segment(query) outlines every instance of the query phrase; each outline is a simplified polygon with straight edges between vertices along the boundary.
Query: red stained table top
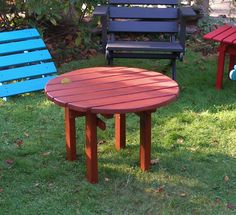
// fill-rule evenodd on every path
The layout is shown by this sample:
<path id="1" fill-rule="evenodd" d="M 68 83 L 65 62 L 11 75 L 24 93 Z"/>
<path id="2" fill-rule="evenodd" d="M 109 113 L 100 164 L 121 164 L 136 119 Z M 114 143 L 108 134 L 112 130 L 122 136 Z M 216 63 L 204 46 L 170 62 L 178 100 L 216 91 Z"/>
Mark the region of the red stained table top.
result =
<path id="1" fill-rule="evenodd" d="M 177 99 L 179 92 L 178 84 L 170 78 L 160 73 L 137 68 L 115 67 L 96 67 L 94 68 L 88 68 L 76 70 L 57 77 L 49 81 L 45 88 L 45 93 L 47 97 L 55 103 L 63 107 L 68 107 L 73 110 L 84 112 L 90 111 L 93 113 L 104 113 L 111 114 L 118 113 L 137 112 L 156 109 L 155 108 L 163 106 Z"/>
<path id="2" fill-rule="evenodd" d="M 236 26 L 224 25 L 213 31 L 205 35 L 204 34 L 204 39 L 208 39 L 224 43 L 229 44 L 231 44 L 236 45 Z"/>

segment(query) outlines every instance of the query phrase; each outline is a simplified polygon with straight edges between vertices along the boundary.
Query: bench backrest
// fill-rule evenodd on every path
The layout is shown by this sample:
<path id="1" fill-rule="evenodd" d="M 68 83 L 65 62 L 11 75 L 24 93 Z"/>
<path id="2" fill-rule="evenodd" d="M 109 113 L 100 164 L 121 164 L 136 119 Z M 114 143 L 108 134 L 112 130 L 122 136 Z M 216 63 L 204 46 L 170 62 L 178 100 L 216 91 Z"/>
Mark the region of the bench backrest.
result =
<path id="1" fill-rule="evenodd" d="M 178 0 L 144 0 L 140 1 L 136 0 L 109 0 L 109 32 L 112 33 L 132 32 L 137 33 L 168 33 L 173 34 L 178 33 L 179 29 L 178 22 L 179 15 L 178 17 Z"/>
<path id="2" fill-rule="evenodd" d="M 45 44 L 41 38 L 39 32 L 35 29 L 27 29 L 23 30 L 19 30 L 0 33 L 0 84 L 1 82 L 0 91 L 0 97 L 6 97 L 18 94 L 44 89 L 45 84 L 51 79 L 55 77 L 54 75 L 57 71 L 50 54 L 47 49 Z"/>

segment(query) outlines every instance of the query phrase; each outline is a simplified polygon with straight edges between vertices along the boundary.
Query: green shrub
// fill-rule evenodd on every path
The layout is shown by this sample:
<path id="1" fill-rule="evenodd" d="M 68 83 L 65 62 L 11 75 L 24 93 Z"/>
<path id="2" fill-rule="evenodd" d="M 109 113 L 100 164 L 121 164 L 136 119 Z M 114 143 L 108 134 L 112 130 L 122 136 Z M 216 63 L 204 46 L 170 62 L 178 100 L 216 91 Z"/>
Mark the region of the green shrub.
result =
<path id="1" fill-rule="evenodd" d="M 22 20 L 24 20 L 24 24 L 33 25 L 37 25 L 41 26 L 49 23 L 50 24 L 57 25 L 62 23 L 71 24 L 79 24 L 87 14 L 91 14 L 92 11 L 95 6 L 100 3 L 105 3 L 105 0 L 89 0 L 85 1 L 81 0 L 28 0 L 18 0 L 12 1 L 0 0 L 0 23 L 1 28 L 13 28 L 17 27 L 22 24 Z"/>

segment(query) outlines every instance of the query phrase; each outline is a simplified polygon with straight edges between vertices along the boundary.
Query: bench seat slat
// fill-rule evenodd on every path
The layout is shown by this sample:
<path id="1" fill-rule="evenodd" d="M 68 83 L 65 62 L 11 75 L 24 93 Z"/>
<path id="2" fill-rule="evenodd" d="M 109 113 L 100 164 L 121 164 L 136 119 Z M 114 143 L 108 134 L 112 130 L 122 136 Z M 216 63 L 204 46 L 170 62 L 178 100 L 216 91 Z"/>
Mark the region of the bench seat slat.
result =
<path id="1" fill-rule="evenodd" d="M 42 75 L 47 75 L 52 74 L 57 72 L 57 70 L 53 62 L 49 62 L 47 63 L 39 64 L 28 66 L 3 70 L 0 71 L 0 82 L 4 82 L 8 81 L 15 80 L 28 77 L 32 77 Z"/>
<path id="2" fill-rule="evenodd" d="M 24 93 L 36 91 L 44 89 L 45 86 L 48 81 L 56 77 L 54 76 L 50 76 L 42 78 L 36 79 L 35 79 L 19 82 L 17 82 L 5 85 L 0 86 L 0 97 L 6 97 Z"/>
<path id="3" fill-rule="evenodd" d="M 144 18 L 149 19 L 177 19 L 178 17 L 178 9 L 176 8 L 141 8 L 135 7 L 131 8 L 127 7 L 115 7 L 111 6 L 110 9 L 110 18 L 121 18 L 136 19 L 140 19 Z"/>
<path id="4" fill-rule="evenodd" d="M 39 39 L 40 35 L 39 32 L 35 29 L 26 29 L 24 30 L 15 30 L 17 31 L 4 32 L 0 33 L 0 43 L 12 41 L 24 40 L 30 38 L 36 38 L 38 37 Z"/>
<path id="5" fill-rule="evenodd" d="M 160 32 L 171 33 L 177 33 L 178 31 L 178 27 L 177 22 L 173 22 L 169 21 L 167 22 L 163 22 L 139 21 L 110 21 L 109 26 L 109 31 L 112 32 L 134 32 L 139 33 L 137 32 L 144 33 L 156 33 Z"/>
<path id="6" fill-rule="evenodd" d="M 107 44 L 107 48 L 108 50 L 119 51 L 160 51 L 179 52 L 183 52 L 183 48 L 179 43 L 163 42 L 151 42 L 133 41 L 113 41 L 115 42 L 110 42 Z"/>
<path id="7" fill-rule="evenodd" d="M 34 39 L 30 40 L 22 41 L 19 42 L 15 42 L 0 44 L 0 55 L 5 54 L 7 54 L 19 52 L 29 50 L 33 50 L 45 48 L 46 46 L 42 39 Z"/>
<path id="8" fill-rule="evenodd" d="M 109 3 L 112 4 L 136 4 L 141 5 L 142 3 L 142 5 L 146 4 L 159 5 L 178 5 L 178 0 L 141 0 L 143 1 L 137 0 L 110 0 Z"/>
<path id="9" fill-rule="evenodd" d="M 48 50 L 40 50 L 42 51 L 37 51 L 24 53 L 11 55 L 7 56 L 4 56 L 0 57 L 0 67 L 5 67 L 19 65 L 27 63 L 33 63 L 33 62 L 49 60 L 51 59 L 51 56 Z"/>

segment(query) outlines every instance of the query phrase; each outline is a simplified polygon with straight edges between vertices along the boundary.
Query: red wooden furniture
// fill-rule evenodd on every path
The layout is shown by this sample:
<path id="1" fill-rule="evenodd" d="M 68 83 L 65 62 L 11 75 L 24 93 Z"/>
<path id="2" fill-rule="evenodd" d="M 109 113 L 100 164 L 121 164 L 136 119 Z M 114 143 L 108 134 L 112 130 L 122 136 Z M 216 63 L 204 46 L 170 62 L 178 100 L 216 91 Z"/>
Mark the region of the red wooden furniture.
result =
<path id="1" fill-rule="evenodd" d="M 165 105 L 177 99 L 179 91 L 178 84 L 168 77 L 156 72 L 148 71 L 144 69 L 119 67 L 96 67 L 76 70 L 59 76 L 48 82 L 45 88 L 46 96 L 55 103 L 65 108 L 65 120 L 66 140 L 67 160 L 76 160 L 76 141 L 75 118 L 85 116 L 86 118 L 86 152 L 87 178 L 90 183 L 98 183 L 97 145 L 97 126 L 102 129 L 105 129 L 105 123 L 96 115 L 101 114 L 108 118 L 112 118 L 115 114 L 115 126 L 116 148 L 118 150 L 125 147 L 126 132 L 125 119 L 126 113 L 136 113 L 140 118 L 140 165 L 142 170 L 148 170 L 150 165 L 151 131 L 151 114 L 157 108 Z"/>
<path id="2" fill-rule="evenodd" d="M 223 84 L 223 76 L 224 70 L 225 58 L 226 54 L 229 54 L 229 72 L 232 68 L 236 61 L 236 26 L 225 25 L 221 27 L 205 35 L 204 34 L 204 39 L 214 40 L 215 41 L 220 42 L 220 44 L 218 48 L 218 63 L 217 74 L 216 83 L 215 85 L 216 89 L 221 89 Z"/>

